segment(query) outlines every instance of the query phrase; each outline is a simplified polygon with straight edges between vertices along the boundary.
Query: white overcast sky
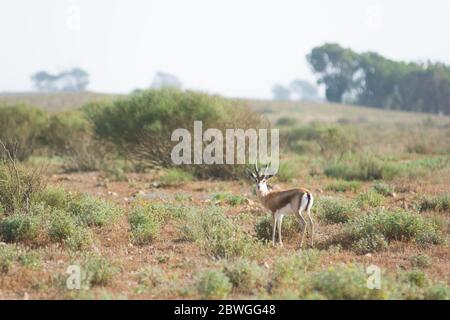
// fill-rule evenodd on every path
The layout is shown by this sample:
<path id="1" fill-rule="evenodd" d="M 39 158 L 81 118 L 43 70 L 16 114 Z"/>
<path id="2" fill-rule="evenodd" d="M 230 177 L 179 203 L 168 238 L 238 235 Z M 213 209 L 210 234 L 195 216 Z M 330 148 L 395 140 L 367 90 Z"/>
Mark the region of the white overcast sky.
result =
<path id="1" fill-rule="evenodd" d="M 304 56 L 315 46 L 328 42 L 335 42 L 358 51 L 374 50 L 390 58 L 416 61 L 428 59 L 450 63 L 450 0 L 415 1 L 411 0 L 269 0 L 188 0 L 0 0 L 0 91 L 24 91 L 32 89 L 30 74 L 43 69 L 53 73 L 69 67 L 80 66 L 91 74 L 90 91 L 126 93 L 136 88 L 148 87 L 155 72 L 160 70 L 176 74 L 186 87 L 236 97 L 271 97 L 271 86 L 276 82 L 287 84 L 294 78 L 314 79 Z"/>

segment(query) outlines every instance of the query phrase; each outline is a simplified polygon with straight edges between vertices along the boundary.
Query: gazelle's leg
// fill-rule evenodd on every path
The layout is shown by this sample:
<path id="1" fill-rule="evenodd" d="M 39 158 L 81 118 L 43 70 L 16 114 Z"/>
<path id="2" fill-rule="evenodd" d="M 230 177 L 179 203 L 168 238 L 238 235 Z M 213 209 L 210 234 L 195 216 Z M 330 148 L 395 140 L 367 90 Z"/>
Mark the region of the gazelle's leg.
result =
<path id="1" fill-rule="evenodd" d="M 311 226 L 311 247 L 315 246 L 314 245 L 314 224 L 312 219 L 311 214 L 309 210 L 306 211 L 307 215 L 307 216 Z"/>
<path id="2" fill-rule="evenodd" d="M 304 227 L 302 231 L 302 235 L 300 244 L 300 248 L 302 248 L 304 239 L 306 232 L 307 226 L 307 222 L 303 216 L 302 209 L 303 208 L 300 208 L 298 213 L 300 220 Z"/>
<path id="3" fill-rule="evenodd" d="M 302 233 L 301 241 L 300 244 L 300 248 L 302 248 L 304 239 L 306 233 L 307 227 L 307 222 L 303 216 L 303 211 L 307 209 L 308 202 L 308 198 L 306 194 L 302 196 L 302 197 L 298 211 L 298 214 L 300 219 L 304 226 Z"/>
<path id="4" fill-rule="evenodd" d="M 278 218 L 278 232 L 279 242 L 281 246 L 283 246 L 282 237 L 281 231 L 283 218 L 284 217 L 281 213 Z"/>
<path id="5" fill-rule="evenodd" d="M 272 238 L 273 246 L 275 246 L 275 242 L 277 222 L 277 214 L 275 214 L 277 213 L 273 214 L 273 229 Z"/>
<path id="6" fill-rule="evenodd" d="M 309 201 L 307 206 L 306 211 L 309 221 L 311 225 L 311 247 L 315 246 L 314 245 L 314 225 L 311 214 L 311 208 L 313 204 L 314 200 L 311 194 L 310 197 L 310 201 Z"/>

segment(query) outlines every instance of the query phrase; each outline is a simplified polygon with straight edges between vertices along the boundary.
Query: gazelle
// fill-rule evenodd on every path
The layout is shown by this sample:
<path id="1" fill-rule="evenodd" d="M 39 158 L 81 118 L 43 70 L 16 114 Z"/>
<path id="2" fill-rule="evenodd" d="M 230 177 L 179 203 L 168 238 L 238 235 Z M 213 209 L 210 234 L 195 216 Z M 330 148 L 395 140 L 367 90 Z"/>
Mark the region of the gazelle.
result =
<path id="1" fill-rule="evenodd" d="M 249 169 L 245 170 L 248 176 L 256 182 L 256 193 L 264 207 L 272 212 L 273 220 L 272 242 L 275 247 L 276 241 L 276 230 L 278 230 L 278 236 L 280 245 L 283 246 L 281 232 L 282 223 L 284 215 L 293 214 L 297 216 L 303 228 L 300 245 L 302 247 L 308 223 L 304 216 L 305 212 L 310 224 L 311 232 L 311 246 L 314 246 L 314 225 L 310 211 L 314 200 L 312 194 L 308 190 L 301 188 L 277 191 L 273 191 L 268 186 L 267 181 L 274 176 L 272 175 L 265 174 L 268 167 L 267 165 L 262 176 L 258 171 L 256 164 L 252 173 Z"/>

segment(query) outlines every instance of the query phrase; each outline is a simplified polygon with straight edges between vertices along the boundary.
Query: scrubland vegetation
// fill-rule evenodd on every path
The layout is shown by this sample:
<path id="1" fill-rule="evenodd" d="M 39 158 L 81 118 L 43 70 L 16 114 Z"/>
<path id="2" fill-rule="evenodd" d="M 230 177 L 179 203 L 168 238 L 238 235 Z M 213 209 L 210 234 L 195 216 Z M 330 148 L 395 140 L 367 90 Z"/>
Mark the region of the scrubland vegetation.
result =
<path id="1" fill-rule="evenodd" d="M 0 298 L 132 299 L 147 298 L 196 298 L 215 299 L 238 298 L 287 299 L 450 299 L 450 251 L 448 247 L 450 227 L 450 118 L 331 105 L 235 101 L 199 93 L 165 90 L 144 91 L 115 99 L 91 101 L 74 110 L 49 113 L 44 106 L 0 105 L 0 155 Z M 172 166 L 170 133 L 176 128 L 192 129 L 194 120 L 203 120 L 204 128 L 279 128 L 281 135 L 281 168 L 274 187 L 306 186 L 316 196 L 313 211 L 317 232 L 315 248 L 298 249 L 302 225 L 293 217 L 286 217 L 283 224 L 284 248 L 271 246 L 272 218 L 258 203 L 252 186 L 242 173 L 243 166 Z M 66 288 L 67 267 L 78 264 L 83 272 L 80 291 Z M 372 264 L 381 269 L 381 289 L 368 289 L 366 268 Z"/>

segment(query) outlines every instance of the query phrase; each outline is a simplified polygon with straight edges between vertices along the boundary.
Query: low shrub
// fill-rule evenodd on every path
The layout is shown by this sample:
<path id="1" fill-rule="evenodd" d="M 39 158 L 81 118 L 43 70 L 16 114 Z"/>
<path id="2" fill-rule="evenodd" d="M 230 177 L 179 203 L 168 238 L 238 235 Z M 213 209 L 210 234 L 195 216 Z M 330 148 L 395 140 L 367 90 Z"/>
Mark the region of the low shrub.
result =
<path id="1" fill-rule="evenodd" d="M 220 192 L 222 193 L 217 193 L 212 196 L 213 201 L 224 202 L 227 204 L 232 206 L 236 206 L 244 204 L 247 202 L 247 198 L 244 197 L 240 195 L 235 195 L 228 193 Z"/>
<path id="2" fill-rule="evenodd" d="M 131 226 L 131 236 L 133 242 L 140 245 L 144 245 L 152 243 L 158 238 L 160 230 L 160 219 L 153 214 L 152 206 L 148 206 L 138 205 L 133 207 L 128 217 L 128 220 Z"/>
<path id="3" fill-rule="evenodd" d="M 3 275 L 8 273 L 11 269 L 15 260 L 16 260 L 17 253 L 16 248 L 13 247 L 9 245 L 0 245 L 0 275 Z"/>
<path id="4" fill-rule="evenodd" d="M 0 239 L 6 242 L 30 242 L 36 239 L 40 232 L 40 225 L 41 219 L 37 215 L 26 213 L 15 213 L 8 216 L 0 221 Z"/>
<path id="5" fill-rule="evenodd" d="M 365 209 L 369 208 L 378 207 L 382 204 L 384 200 L 384 196 L 374 191 L 370 190 L 359 194 L 356 199 L 356 203 L 361 209 Z"/>
<path id="6" fill-rule="evenodd" d="M 325 189 L 326 191 L 339 192 L 347 192 L 349 191 L 354 192 L 358 191 L 361 187 L 361 183 L 358 181 L 350 181 L 341 180 L 334 182 L 327 185 Z"/>
<path id="7" fill-rule="evenodd" d="M 383 297 L 383 291 L 377 290 L 371 290 L 367 288 L 367 275 L 362 267 L 351 265 L 339 265 L 337 266 L 329 267 L 328 269 L 315 273 L 310 281 L 312 290 L 318 293 L 327 299 L 335 300 L 370 299 L 379 299 Z"/>
<path id="8" fill-rule="evenodd" d="M 268 214 L 263 216 L 259 219 L 255 225 L 255 229 L 256 235 L 259 240 L 266 241 L 272 241 L 273 221 L 272 214 Z M 289 215 L 284 217 L 282 225 L 282 237 L 292 238 L 294 236 L 298 234 L 302 231 L 303 226 L 300 222 L 298 218 L 293 215 Z"/>
<path id="9" fill-rule="evenodd" d="M 88 287 L 95 286 L 104 286 L 110 284 L 113 278 L 119 271 L 119 269 L 106 259 L 96 254 L 89 254 L 84 257 L 82 266 L 82 270 L 85 272 L 85 276 L 84 280 Z"/>
<path id="10" fill-rule="evenodd" d="M 245 258 L 241 258 L 234 261 L 225 263 L 223 273 L 228 277 L 234 288 L 240 291 L 247 293 L 251 293 L 256 290 L 259 290 L 264 287 L 267 283 L 267 276 L 264 271 L 255 261 L 251 261 Z"/>
<path id="11" fill-rule="evenodd" d="M 450 195 L 446 194 L 441 195 L 433 197 L 429 196 L 424 196 L 420 199 L 418 204 L 418 208 L 420 212 L 427 211 L 434 211 L 445 212 L 450 213 Z"/>
<path id="12" fill-rule="evenodd" d="M 387 184 L 381 182 L 377 182 L 372 186 L 372 190 L 385 197 L 392 196 L 394 195 L 394 191 L 392 187 Z"/>
<path id="13" fill-rule="evenodd" d="M 20 212 L 29 210 L 32 205 L 46 187 L 46 183 L 43 177 L 43 168 L 29 168 L 17 162 L 12 158 L 8 158 L 8 160 L 2 160 L 0 157 L 0 202 L 6 213 Z"/>
<path id="14" fill-rule="evenodd" d="M 45 134 L 45 138 L 52 151 L 57 155 L 65 157 L 68 161 L 64 168 L 69 171 L 91 171 L 99 169 L 101 163 L 104 159 L 106 151 L 105 149 L 106 141 L 96 141 L 93 124 L 88 119 L 82 111 L 68 111 L 55 114 L 51 116 L 49 126 Z"/>
<path id="15" fill-rule="evenodd" d="M 360 253 L 365 253 L 380 250 L 386 247 L 386 243 L 392 240 L 405 241 L 412 241 L 421 245 L 439 244 L 445 241 L 440 231 L 433 224 L 416 214 L 404 211 L 389 212 L 382 210 L 378 210 L 374 212 L 356 217 L 350 220 L 344 231 L 344 242 L 347 240 L 352 245 L 354 250 Z"/>
<path id="16" fill-rule="evenodd" d="M 353 202 L 347 201 L 340 199 L 326 198 L 322 198 L 318 200 L 318 205 L 319 218 L 327 223 L 331 224 L 336 223 L 344 223 L 354 216 L 356 212 L 356 208 Z"/>
<path id="17" fill-rule="evenodd" d="M 3 141 L 6 147 L 19 161 L 23 161 L 29 158 L 38 148 L 42 147 L 42 136 L 48 125 L 48 115 L 44 110 L 20 104 L 22 105 L 10 106 L 6 106 L 0 105 L 0 140 Z M 4 154 L 4 150 L 0 149 L 0 155 Z"/>
<path id="18" fill-rule="evenodd" d="M 271 286 L 275 289 L 279 289 L 294 286 L 298 286 L 303 280 L 305 273 L 313 270 L 317 267 L 320 261 L 320 253 L 312 249 L 304 250 L 289 256 L 283 256 L 275 261 L 271 277 Z"/>
<path id="19" fill-rule="evenodd" d="M 209 270 L 203 272 L 199 274 L 197 282 L 197 289 L 202 299 L 226 299 L 230 293 L 232 288 L 232 285 L 226 275 L 219 271 Z"/>
<path id="20" fill-rule="evenodd" d="M 78 218 L 82 223 L 88 226 L 96 226 L 101 227 L 113 223 L 117 218 L 123 214 L 123 210 L 119 207 L 106 201 L 100 199 L 89 195 L 78 195 L 71 200 L 68 207 L 68 211 L 74 216 Z"/>
<path id="21" fill-rule="evenodd" d="M 425 269 L 431 266 L 432 264 L 432 258 L 425 254 L 419 254 L 411 257 L 410 260 L 412 267 L 421 269 Z"/>
<path id="22" fill-rule="evenodd" d="M 194 179 L 192 173 L 176 168 L 174 169 L 168 169 L 160 179 L 162 185 L 165 186 L 174 186 L 193 181 Z"/>
<path id="23" fill-rule="evenodd" d="M 250 256 L 258 254 L 259 250 L 259 244 L 249 235 L 242 230 L 239 225 L 235 223 L 225 216 L 220 207 L 209 207 L 201 210 L 191 210 L 187 215 L 186 221 L 183 221 L 181 228 L 184 240 L 193 241 L 197 242 L 206 253 L 217 258 L 227 258 L 243 256 Z"/>

